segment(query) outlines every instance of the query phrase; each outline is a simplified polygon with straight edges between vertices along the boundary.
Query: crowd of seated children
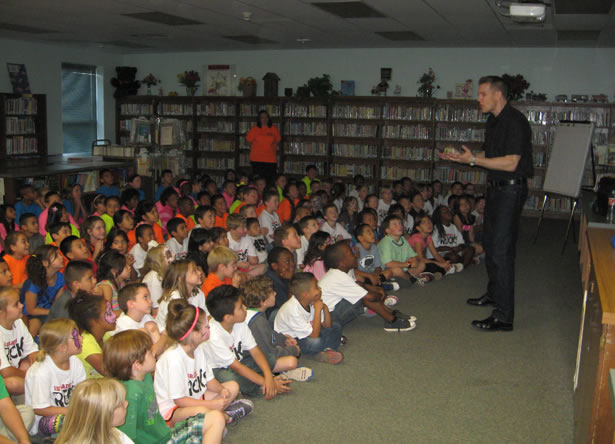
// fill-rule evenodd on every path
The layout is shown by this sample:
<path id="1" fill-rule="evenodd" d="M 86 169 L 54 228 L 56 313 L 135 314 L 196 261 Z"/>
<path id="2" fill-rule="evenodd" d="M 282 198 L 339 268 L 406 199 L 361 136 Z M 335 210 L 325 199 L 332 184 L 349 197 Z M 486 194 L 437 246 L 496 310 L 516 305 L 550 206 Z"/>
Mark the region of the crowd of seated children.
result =
<path id="1" fill-rule="evenodd" d="M 24 434 L 57 436 L 60 443 L 93 433 L 138 442 L 220 442 L 227 425 L 252 412 L 253 404 L 238 395 L 273 397 L 291 391 L 290 381 L 309 381 L 313 370 L 299 364 L 303 356 L 334 365 L 342 362 L 343 327 L 361 315 L 382 317 L 387 333 L 414 330 L 417 318 L 395 309 L 398 298 L 388 293 L 399 289 L 399 278 L 422 285 L 476 264 L 484 250 L 481 246 L 485 199 L 475 195 L 472 184 L 453 183 L 449 191 L 439 182 L 416 184 L 406 177 L 371 194 L 364 177 L 356 176 L 351 186 L 318 177 L 318 169 L 311 164 L 300 182 L 280 174 L 269 188 L 263 179 L 227 171 L 222 189 L 210 177 L 174 179 L 171 171 L 164 171 L 155 199 L 147 201 L 139 176 L 132 176 L 123 190 L 116 186 L 112 171 L 101 171 L 101 185 L 93 196 L 85 194 L 77 183 L 64 190 L 37 190 L 29 184 L 19 188 L 20 202 L 0 207 L 0 337 L 5 345 L 0 357 L 0 434 L 27 441 Z M 76 407 L 90 400 L 106 400 L 87 414 L 100 419 L 125 408 L 125 398 L 129 401 L 127 418 L 115 414 L 103 426 L 75 427 L 82 414 Z"/>

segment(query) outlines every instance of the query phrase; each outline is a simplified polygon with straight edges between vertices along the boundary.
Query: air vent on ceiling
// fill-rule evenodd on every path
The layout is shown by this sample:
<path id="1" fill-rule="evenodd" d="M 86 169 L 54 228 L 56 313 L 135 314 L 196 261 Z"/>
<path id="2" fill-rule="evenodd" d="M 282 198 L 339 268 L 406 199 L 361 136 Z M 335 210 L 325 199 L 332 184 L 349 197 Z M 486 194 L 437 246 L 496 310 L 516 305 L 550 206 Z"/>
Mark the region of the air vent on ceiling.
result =
<path id="1" fill-rule="evenodd" d="M 120 14 L 123 16 L 156 23 L 172 26 L 195 25 L 203 24 L 203 22 L 198 21 L 164 13 L 160 12 L 146 12 L 142 13 L 134 13 Z"/>
<path id="2" fill-rule="evenodd" d="M 555 14 L 609 14 L 610 11 L 613 5 L 613 0 L 555 0 Z"/>
<path id="3" fill-rule="evenodd" d="M 235 36 L 223 36 L 224 38 L 248 44 L 264 44 L 279 43 L 274 41 L 264 38 L 253 35 L 237 35 Z"/>
<path id="4" fill-rule="evenodd" d="M 141 44 L 123 40 L 113 40 L 115 41 L 99 42 L 103 45 L 108 46 L 113 46 L 125 48 L 136 49 L 151 48 L 151 46 Z"/>
<path id="5" fill-rule="evenodd" d="M 130 34 L 129 37 L 134 38 L 160 38 L 165 37 L 165 35 L 156 33 L 133 33 L 135 34 Z"/>
<path id="6" fill-rule="evenodd" d="M 36 34 L 55 33 L 58 31 L 56 31 L 40 28 L 10 23 L 0 23 L 0 30 L 14 31 L 16 32 Z"/>
<path id="7" fill-rule="evenodd" d="M 600 31 L 575 30 L 557 31 L 558 41 L 563 42 L 582 42 L 597 41 L 600 36 Z"/>
<path id="8" fill-rule="evenodd" d="M 311 4 L 327 12 L 342 18 L 381 18 L 386 16 L 362 2 L 358 1 L 351 1 L 347 2 L 327 2 L 313 3 Z"/>
<path id="9" fill-rule="evenodd" d="M 424 39 L 417 34 L 411 31 L 390 31 L 388 32 L 377 32 L 375 33 L 388 40 L 395 41 L 423 41 Z"/>

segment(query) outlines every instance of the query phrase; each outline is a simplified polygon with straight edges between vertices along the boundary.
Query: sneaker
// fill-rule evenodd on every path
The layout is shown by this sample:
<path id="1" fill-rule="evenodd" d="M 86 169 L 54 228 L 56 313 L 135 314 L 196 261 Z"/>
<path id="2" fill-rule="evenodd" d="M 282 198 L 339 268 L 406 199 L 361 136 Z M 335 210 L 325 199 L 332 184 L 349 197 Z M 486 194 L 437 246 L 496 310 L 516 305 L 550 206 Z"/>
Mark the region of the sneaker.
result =
<path id="1" fill-rule="evenodd" d="M 239 419 L 248 415 L 252 412 L 254 405 L 252 401 L 245 399 L 238 399 L 233 402 L 226 408 L 224 412 L 229 416 L 228 424 L 235 424 Z"/>
<path id="2" fill-rule="evenodd" d="M 480 258 L 476 256 L 475 256 L 472 261 L 474 262 L 472 263 L 476 265 L 480 264 Z"/>
<path id="3" fill-rule="evenodd" d="M 456 272 L 456 268 L 452 263 L 449 269 L 445 274 L 446 275 L 454 274 Z"/>
<path id="4" fill-rule="evenodd" d="M 393 310 L 392 313 L 395 317 L 401 319 L 405 319 L 411 322 L 416 322 L 417 318 L 415 316 L 404 314 L 406 313 L 401 312 L 398 310 Z"/>
<path id="5" fill-rule="evenodd" d="M 384 303 L 385 306 L 390 307 L 395 306 L 398 302 L 398 298 L 395 296 L 391 295 L 387 295 L 385 298 Z"/>
<path id="6" fill-rule="evenodd" d="M 316 361 L 334 365 L 340 364 L 343 360 L 343 354 L 334 350 L 330 349 L 326 349 L 316 354 L 314 358 Z"/>
<path id="7" fill-rule="evenodd" d="M 364 311 L 362 315 L 362 316 L 370 318 L 376 316 L 376 313 L 366 307 L 364 307 Z"/>
<path id="8" fill-rule="evenodd" d="M 412 330 L 416 327 L 416 323 L 410 321 L 406 319 L 398 318 L 394 318 L 393 322 L 386 322 L 385 320 L 384 327 L 385 332 L 403 332 Z"/>
<path id="9" fill-rule="evenodd" d="M 394 291 L 396 291 L 400 289 L 400 287 L 399 283 L 395 282 L 387 281 L 389 282 L 384 282 L 382 283 L 382 287 L 385 292 Z"/>
<path id="10" fill-rule="evenodd" d="M 442 273 L 438 272 L 434 273 L 433 274 L 433 279 L 437 281 L 442 279 L 443 275 Z"/>
<path id="11" fill-rule="evenodd" d="M 347 337 L 343 335 L 342 335 L 340 339 L 340 345 L 347 345 L 348 343 L 349 342 Z"/>
<path id="12" fill-rule="evenodd" d="M 457 273 L 458 273 L 464 270 L 464 265 L 461 263 L 454 263 L 456 264 L 452 264 L 455 268 Z"/>
<path id="13" fill-rule="evenodd" d="M 423 272 L 416 275 L 417 281 L 418 284 L 422 286 L 435 280 L 435 275 L 429 272 Z M 441 273 L 440 276 L 441 278 Z"/>
<path id="14" fill-rule="evenodd" d="M 305 367 L 298 367 L 298 368 L 281 373 L 289 379 L 299 382 L 306 382 L 311 380 L 313 375 L 312 369 Z"/>

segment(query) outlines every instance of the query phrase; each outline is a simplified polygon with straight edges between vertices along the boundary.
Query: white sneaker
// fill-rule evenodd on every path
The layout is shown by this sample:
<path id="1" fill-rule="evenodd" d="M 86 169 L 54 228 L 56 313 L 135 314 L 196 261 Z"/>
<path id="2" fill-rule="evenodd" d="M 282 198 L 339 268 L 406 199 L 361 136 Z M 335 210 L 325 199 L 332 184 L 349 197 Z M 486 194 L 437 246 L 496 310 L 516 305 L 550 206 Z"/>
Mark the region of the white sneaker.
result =
<path id="1" fill-rule="evenodd" d="M 457 273 L 458 273 L 464 270 L 464 265 L 461 263 L 454 263 L 456 264 L 452 264 L 455 268 Z"/>
<path id="2" fill-rule="evenodd" d="M 384 303 L 385 306 L 390 307 L 395 306 L 398 302 L 398 298 L 395 296 L 391 295 L 387 295 L 385 298 Z"/>
<path id="3" fill-rule="evenodd" d="M 382 287 L 384 291 L 396 291 L 400 289 L 400 284 L 394 281 L 388 281 L 382 283 Z"/>
<path id="4" fill-rule="evenodd" d="M 313 375 L 312 369 L 305 367 L 298 367 L 298 368 L 281 373 L 292 380 L 299 382 L 306 382 L 311 380 Z"/>
<path id="5" fill-rule="evenodd" d="M 456 268 L 455 266 L 451 264 L 451 266 L 447 272 L 444 274 L 447 275 L 454 274 L 456 272 Z"/>

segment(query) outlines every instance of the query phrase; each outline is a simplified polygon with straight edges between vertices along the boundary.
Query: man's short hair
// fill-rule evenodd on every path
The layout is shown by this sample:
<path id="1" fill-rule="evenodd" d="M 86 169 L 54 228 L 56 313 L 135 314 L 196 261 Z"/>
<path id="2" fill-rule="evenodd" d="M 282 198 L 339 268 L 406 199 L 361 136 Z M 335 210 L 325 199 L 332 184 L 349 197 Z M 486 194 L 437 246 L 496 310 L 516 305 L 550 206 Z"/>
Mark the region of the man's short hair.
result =
<path id="1" fill-rule="evenodd" d="M 503 78 L 498 76 L 488 75 L 490 76 L 484 76 L 479 79 L 479 85 L 484 84 L 489 84 L 491 89 L 493 88 L 501 92 L 504 99 L 508 99 L 508 94 L 509 86 Z"/>

